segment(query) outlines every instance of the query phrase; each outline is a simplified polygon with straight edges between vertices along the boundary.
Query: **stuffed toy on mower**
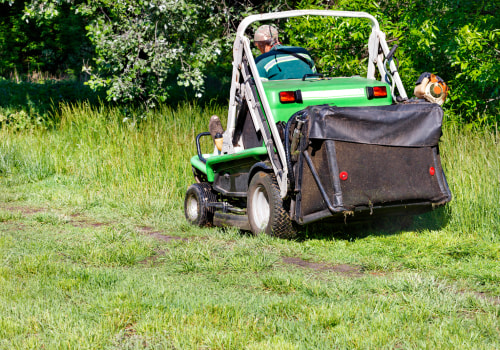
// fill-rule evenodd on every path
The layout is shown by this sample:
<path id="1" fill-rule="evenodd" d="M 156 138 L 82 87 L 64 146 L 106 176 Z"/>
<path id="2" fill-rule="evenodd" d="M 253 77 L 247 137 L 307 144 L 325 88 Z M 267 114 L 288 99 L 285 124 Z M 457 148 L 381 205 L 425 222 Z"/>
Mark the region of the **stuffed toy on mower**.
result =
<path id="1" fill-rule="evenodd" d="M 441 107 L 448 90 L 442 79 L 428 73 L 422 75 L 415 90 L 418 98 L 409 99 L 402 83 L 394 57 L 395 48 L 390 49 L 376 19 L 367 13 L 318 10 L 300 10 L 248 16 L 238 26 L 233 49 L 233 68 L 227 124 L 225 131 L 220 124 L 196 136 L 197 154 L 190 159 L 196 182 L 188 188 L 185 198 L 185 216 L 190 223 L 202 226 L 234 226 L 257 234 L 262 232 L 279 237 L 294 238 L 298 226 L 322 220 L 357 221 L 392 215 L 411 215 L 425 212 L 451 201 L 451 194 L 441 165 L 439 149 L 443 111 Z M 252 23 L 299 16 L 324 16 L 362 18 L 370 21 L 372 29 L 368 44 L 367 77 L 325 77 L 314 72 L 297 79 L 262 79 L 252 53 L 250 40 L 244 33 Z M 200 138 L 215 137 L 214 153 L 201 153 Z M 286 60 L 275 53 L 276 62 Z M 291 60 L 302 53 L 297 49 Z"/>

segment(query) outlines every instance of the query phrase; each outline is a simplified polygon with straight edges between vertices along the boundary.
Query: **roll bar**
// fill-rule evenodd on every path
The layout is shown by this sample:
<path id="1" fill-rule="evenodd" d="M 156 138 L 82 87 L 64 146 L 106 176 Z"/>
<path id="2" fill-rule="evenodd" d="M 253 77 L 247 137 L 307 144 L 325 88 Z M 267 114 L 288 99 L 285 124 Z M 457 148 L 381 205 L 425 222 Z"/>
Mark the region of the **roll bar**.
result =
<path id="1" fill-rule="evenodd" d="M 322 16 L 356 18 L 365 18 L 370 20 L 372 24 L 372 28 L 379 30 L 379 24 L 375 17 L 367 13 L 363 12 L 343 11 L 321 10 L 292 10 L 290 11 L 284 11 L 280 12 L 263 14 L 251 15 L 247 17 L 242 21 L 238 27 L 236 35 L 238 37 L 242 36 L 246 30 L 249 25 L 255 22 L 276 19 L 296 17 L 309 15 L 316 16 Z"/>
<path id="2" fill-rule="evenodd" d="M 233 69 L 230 96 L 227 127 L 223 139 L 222 153 L 231 154 L 241 150 L 233 146 L 232 141 L 235 128 L 236 114 L 239 103 L 236 94 L 245 90 L 242 86 L 249 83 L 245 82 L 240 84 L 241 68 L 244 53 L 247 58 L 251 73 L 255 77 L 259 76 L 252 54 L 249 40 L 245 33 L 249 25 L 255 22 L 278 19 L 305 16 L 323 16 L 330 17 L 363 18 L 367 19 L 371 22 L 372 30 L 368 44 L 369 57 L 367 79 L 375 79 L 376 66 L 383 81 L 387 80 L 384 59 L 389 54 L 390 50 L 385 39 L 385 35 L 380 29 L 378 21 L 370 14 L 362 12 L 320 10 L 293 10 L 273 13 L 250 15 L 241 22 L 237 29 L 235 41 L 233 47 Z M 281 164 L 273 164 L 274 171 L 280 188 L 281 196 L 286 197 L 288 190 L 288 168 L 285 160 L 286 158 L 284 148 L 281 142 L 275 142 L 276 151 Z M 268 124 L 273 140 L 280 140 L 279 133 L 276 125 L 260 79 L 255 79 L 255 84 Z M 403 99 L 408 98 L 394 62 L 389 60 L 390 73 L 400 94 Z M 378 52 L 381 47 L 382 53 Z"/>

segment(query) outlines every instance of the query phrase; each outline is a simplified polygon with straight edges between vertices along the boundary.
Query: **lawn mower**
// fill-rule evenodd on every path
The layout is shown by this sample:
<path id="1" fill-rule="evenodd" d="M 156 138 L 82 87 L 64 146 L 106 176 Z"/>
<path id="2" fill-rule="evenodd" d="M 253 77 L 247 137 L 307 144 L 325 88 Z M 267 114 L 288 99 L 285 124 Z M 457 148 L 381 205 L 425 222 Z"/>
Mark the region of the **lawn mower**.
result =
<path id="1" fill-rule="evenodd" d="M 443 114 L 441 106 L 447 92 L 446 84 L 436 75 L 424 73 L 417 82 L 418 97 L 409 99 L 402 83 L 394 57 L 395 47 L 390 49 L 376 19 L 367 13 L 323 10 L 296 10 L 247 16 L 238 27 L 233 48 L 233 72 L 226 129 L 217 135 L 213 153 L 202 153 L 200 143 L 202 137 L 214 136 L 209 132 L 201 132 L 196 138 L 197 154 L 190 159 L 196 182 L 187 189 L 184 205 L 186 220 L 198 226 L 236 226 L 243 230 L 286 238 L 293 238 L 300 226 L 322 220 L 343 221 L 347 223 L 391 215 L 415 215 L 445 204 L 452 198 L 441 164 L 438 144 L 440 139 Z M 367 77 L 325 77 L 320 74 L 308 74 L 300 79 L 273 80 L 261 79 L 246 31 L 252 23 L 300 16 L 332 16 L 338 18 L 361 18 L 370 21 L 371 33 L 368 43 Z"/>

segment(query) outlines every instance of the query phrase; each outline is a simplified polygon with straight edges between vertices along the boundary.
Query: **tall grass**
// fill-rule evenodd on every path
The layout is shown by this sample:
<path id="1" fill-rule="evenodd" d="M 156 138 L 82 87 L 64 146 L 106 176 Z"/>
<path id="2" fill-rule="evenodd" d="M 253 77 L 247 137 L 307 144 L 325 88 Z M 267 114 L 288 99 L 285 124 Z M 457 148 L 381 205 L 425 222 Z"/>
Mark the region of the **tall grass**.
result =
<path id="1" fill-rule="evenodd" d="M 441 157 L 448 179 L 449 185 L 453 195 L 453 201 L 447 209 L 450 219 L 449 228 L 468 236 L 480 235 L 484 238 L 499 242 L 500 238 L 500 135 L 497 129 L 490 131 L 486 130 L 480 131 L 460 130 L 455 127 L 451 127 L 444 130 L 443 144 Z"/>
<path id="2" fill-rule="evenodd" d="M 54 77 L 38 72 L 34 72 L 27 76 L 20 77 L 16 75 L 8 79 L 0 78 L 0 123 L 4 124 L 8 123 L 19 129 L 32 128 L 34 124 L 40 126 L 49 122 L 54 111 L 57 111 L 60 103 L 72 103 L 76 101 L 88 101 L 96 106 L 104 96 L 102 92 L 95 92 L 81 80 L 65 76 Z"/>
<path id="3" fill-rule="evenodd" d="M 204 109 L 194 104 L 184 104 L 176 108 L 163 106 L 153 112 L 141 114 L 134 110 L 124 113 L 121 109 L 102 106 L 91 106 L 84 103 L 62 105 L 59 112 L 54 117 L 58 124 L 50 130 L 13 131 L 4 127 L 0 150 L 0 172 L 7 181 L 10 174 L 25 174 L 22 176 L 10 177 L 13 184 L 21 182 L 33 182 L 57 176 L 60 181 L 69 181 L 82 187 L 82 197 L 74 196 L 77 201 L 92 203 L 98 202 L 104 205 L 116 206 L 124 212 L 133 215 L 157 212 L 167 212 L 179 207 L 186 188 L 193 179 L 189 159 L 197 152 L 194 141 L 197 133 L 208 130 L 208 121 L 212 113 L 225 117 L 226 111 L 218 106 L 209 107 Z"/>
<path id="4" fill-rule="evenodd" d="M 210 115 L 217 113 L 223 120 L 227 113 L 225 107 L 214 105 L 203 108 L 194 104 L 183 103 L 176 108 L 164 106 L 144 114 L 136 111 L 77 103 L 61 105 L 60 110 L 54 117 L 57 122 L 55 128 L 48 130 L 13 131 L 8 128 L 3 128 L 0 149 L 0 173 L 7 182 L 10 174 L 18 173 L 24 175 L 12 177 L 11 182 L 35 182 L 44 179 L 58 179 L 59 183 L 68 181 L 81 187 L 81 192 L 70 199 L 80 206 L 106 205 L 132 216 L 156 216 L 180 210 L 185 189 L 193 180 L 189 159 L 196 152 L 194 139 L 198 133 L 207 130 Z M 498 241 L 500 229 L 500 136 L 498 131 L 465 131 L 451 126 L 444 129 L 441 147 L 441 155 L 444 167 L 454 199 L 445 209 L 419 219 L 424 225 L 430 221 L 441 220 L 439 224 L 461 235 L 472 237 L 479 235 L 489 240 Z"/>

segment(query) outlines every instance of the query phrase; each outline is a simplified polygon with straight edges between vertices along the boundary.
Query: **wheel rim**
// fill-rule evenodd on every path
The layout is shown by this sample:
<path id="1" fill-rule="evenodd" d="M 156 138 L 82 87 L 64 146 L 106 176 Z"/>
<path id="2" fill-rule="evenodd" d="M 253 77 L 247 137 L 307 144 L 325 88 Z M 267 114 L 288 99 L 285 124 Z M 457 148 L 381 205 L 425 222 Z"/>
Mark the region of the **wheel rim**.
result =
<path id="1" fill-rule="evenodd" d="M 253 220 L 259 230 L 265 230 L 268 225 L 270 216 L 270 210 L 269 201 L 265 190 L 262 186 L 258 186 L 252 195 L 252 212 Z"/>
<path id="2" fill-rule="evenodd" d="M 194 221 L 196 221 L 198 217 L 198 202 L 195 196 L 191 194 L 187 199 L 186 202 L 186 214 L 189 220 Z"/>

